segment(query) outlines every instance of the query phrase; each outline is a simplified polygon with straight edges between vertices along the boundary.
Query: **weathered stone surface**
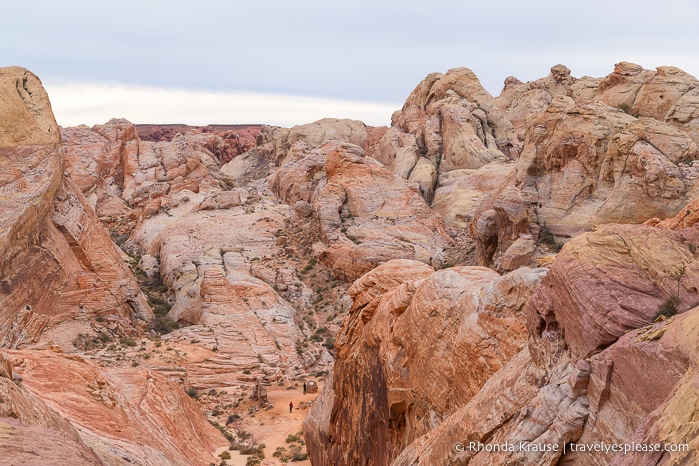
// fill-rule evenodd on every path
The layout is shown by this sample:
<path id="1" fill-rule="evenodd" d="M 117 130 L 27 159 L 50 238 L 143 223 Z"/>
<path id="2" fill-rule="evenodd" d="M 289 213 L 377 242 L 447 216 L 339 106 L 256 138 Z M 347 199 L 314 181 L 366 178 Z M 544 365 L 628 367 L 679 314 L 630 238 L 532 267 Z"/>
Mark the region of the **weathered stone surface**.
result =
<path id="1" fill-rule="evenodd" d="M 185 190 L 197 193 L 218 190 L 227 184 L 227 179 L 218 169 L 219 161 L 214 154 L 217 146 L 223 144 L 221 136 L 211 133 L 189 133 L 176 135 L 171 141 L 143 141 L 138 138 L 135 125 L 125 120 L 114 119 L 104 125 L 97 125 L 92 128 L 82 127 L 64 129 L 62 143 L 65 150 L 67 171 L 90 201 L 98 216 L 110 221 L 120 220 L 125 221 L 137 219 L 141 215 L 150 216 L 162 209 L 168 209 L 174 195 Z"/>
<path id="2" fill-rule="evenodd" d="M 305 424 L 312 433 L 307 438 L 312 461 L 319 464 L 389 464 L 407 444 L 437 426 L 440 421 L 471 399 L 493 374 L 524 348 L 526 335 L 524 314 L 520 311 L 546 271 L 523 268 L 502 278 L 489 269 L 474 267 L 456 267 L 432 273 L 430 268 L 418 262 L 401 260 L 387 262 L 358 279 L 350 289 L 354 304 L 350 315 L 345 322 L 337 343 L 337 356 L 331 390 L 327 384 L 322 401 L 313 408 Z"/>
<path id="3" fill-rule="evenodd" d="M 276 167 L 299 159 L 299 151 L 303 153 L 311 151 L 332 141 L 339 142 L 343 141 L 362 146 L 366 143 L 368 135 L 367 128 L 362 122 L 353 120 L 325 118 L 312 123 L 286 128 L 263 126 L 260 134 L 257 139 L 257 146 L 222 167 L 222 172 L 238 183 L 246 183 L 252 180 L 262 179 L 273 173 Z"/>
<path id="4" fill-rule="evenodd" d="M 80 441 L 62 432 L 34 425 L 27 425 L 15 419 L 7 418 L 0 418 L 0 457 L 12 464 L 30 465 L 35 464 L 49 464 L 58 466 L 89 465 L 100 465 L 104 464 L 90 448 Z"/>
<path id="5" fill-rule="evenodd" d="M 2 258 L 2 274 L 6 273 L 14 258 L 31 243 L 35 241 L 52 209 L 53 198 L 62 183 L 63 167 L 62 155 L 59 144 L 60 137 L 58 128 L 53 117 L 48 97 L 38 78 L 27 70 L 17 67 L 0 69 L 0 139 L 0 184 L 2 195 L 0 206 L 0 254 Z"/>
<path id="6" fill-rule="evenodd" d="M 605 225 L 592 232 L 587 233 L 569 242 L 558 256 L 542 286 L 533 296 L 529 324 L 535 348 L 539 343 L 550 347 L 552 335 L 564 336 L 571 353 L 577 359 L 586 358 L 608 346 L 628 331 L 649 324 L 658 316 L 661 305 L 674 295 L 679 297 L 681 310 L 685 310 L 694 303 L 699 302 L 697 291 L 699 287 L 699 265 L 690 250 L 677 235 L 649 227 L 632 225 Z"/>
<path id="7" fill-rule="evenodd" d="M 209 139 L 210 143 L 208 149 L 221 163 L 225 164 L 237 156 L 255 147 L 257 137 L 260 133 L 261 126 L 257 125 L 211 125 L 207 126 L 171 125 L 159 125 L 138 124 L 136 128 L 139 138 L 143 141 L 151 141 L 155 142 L 170 141 L 180 133 L 197 133 L 212 134 L 219 137 Z"/>
<path id="8" fill-rule="evenodd" d="M 310 206 L 319 186 L 326 181 L 325 167 L 328 152 L 341 143 L 335 142 L 330 142 L 311 150 L 306 143 L 302 141 L 293 145 L 289 150 L 279 169 L 270 177 L 270 188 L 278 198 L 288 204 L 292 205 L 299 201 L 304 202 Z"/>
<path id="9" fill-rule="evenodd" d="M 319 219 L 322 237 L 327 246 L 320 254 L 320 258 L 330 266 L 338 276 L 348 279 L 356 278 L 380 264 L 392 259 L 405 258 L 416 259 L 435 266 L 441 265 L 444 260 L 443 251 L 449 240 L 440 217 L 434 214 L 414 188 L 408 185 L 403 178 L 390 172 L 373 159 L 365 157 L 360 147 L 351 145 L 341 145 L 327 153 L 326 168 L 327 183 L 319 188 L 313 204 Z"/>
<path id="10" fill-rule="evenodd" d="M 63 156 L 58 129 L 53 118 L 46 94 L 37 78 L 22 68 L 7 68 L 0 71 L 3 120 L 5 127 L 2 138 L 3 161 L 0 167 L 3 195 L 0 205 L 0 252 L 2 256 L 0 278 L 0 346 L 16 347 L 51 339 L 67 350 L 73 350 L 71 342 L 78 332 L 90 329 L 98 315 L 108 321 L 114 331 L 129 331 L 151 318 L 152 314 L 138 286 L 106 232 L 71 179 L 63 177 Z"/>
<path id="11" fill-rule="evenodd" d="M 185 364 L 187 385 L 198 389 L 239 385 L 243 371 L 278 378 L 291 366 L 312 367 L 329 363 L 329 355 L 324 351 L 308 351 L 302 359 L 296 352 L 296 343 L 304 339 L 297 323 L 297 310 L 277 294 L 274 288 L 287 287 L 295 280 L 296 270 L 288 264 L 274 263 L 283 253 L 283 247 L 278 242 L 277 232 L 282 231 L 294 212 L 289 206 L 260 201 L 255 203 L 221 210 L 202 210 L 182 211 L 186 206 L 179 207 L 170 214 L 159 214 L 142 221 L 131 239 L 140 249 L 160 258 L 159 269 L 163 281 L 172 291 L 172 308 L 167 317 L 189 326 L 167 334 L 167 340 L 196 341 L 196 346 L 210 350 L 215 347 L 215 352 L 205 358 L 190 358 Z"/>
<path id="12" fill-rule="evenodd" d="M 495 105 L 494 100 L 482 86 L 473 72 L 465 68 L 449 70 L 446 74 L 432 73 L 420 83 L 407 99 L 402 109 L 393 115 L 391 128 L 385 131 L 378 143 L 368 145 L 368 155 L 381 162 L 392 172 L 420 183 L 420 193 L 431 203 L 437 177 L 441 173 L 458 169 L 475 169 L 494 161 L 505 161 L 519 153 L 522 144 L 514 138 L 512 125 L 504 115 L 502 110 Z"/>
<path id="13" fill-rule="evenodd" d="M 536 246 L 534 239 L 529 235 L 524 235 L 515 241 L 505 252 L 502 257 L 502 265 L 503 269 L 509 271 L 514 270 L 522 266 L 527 266 L 531 265 Z"/>
<path id="14" fill-rule="evenodd" d="M 636 119 L 600 103 L 576 103 L 568 97 L 556 97 L 543 115 L 533 121 L 513 177 L 505 180 L 500 187 L 480 205 L 474 216 L 471 232 L 479 245 L 479 259 L 482 264 L 490 264 L 524 232 L 538 236 L 542 233 L 571 237 L 602 223 L 640 223 L 652 216 L 659 217 L 673 215 L 694 196 L 699 188 L 695 169 L 683 163 L 697 158 L 697 146 L 685 133 L 666 124 L 647 118 Z"/>
<path id="15" fill-rule="evenodd" d="M 689 244 L 683 236 L 641 226 L 610 225 L 579 237 L 567 244 L 529 303 L 529 346 L 491 377 L 478 393 L 431 431 L 407 445 L 392 465 L 469 464 L 624 464 L 692 464 L 697 455 L 690 449 L 694 443 L 694 424 L 691 420 L 696 414 L 696 340 L 698 307 L 658 323 L 640 319 L 611 336 L 608 328 L 595 326 L 591 321 L 613 323 L 626 314 L 657 306 L 651 299 L 669 291 L 677 285 L 662 289 L 664 280 L 658 278 L 682 260 L 665 256 L 687 251 Z M 607 444 L 629 444 L 633 442 L 644 444 L 690 443 L 689 449 L 680 452 L 616 454 L 601 450 L 571 451 L 569 442 L 587 445 L 603 442 Z M 545 326 L 531 325 L 533 314 L 538 320 L 541 303 L 552 308 L 554 301 L 564 319 L 584 317 L 589 322 L 565 324 L 549 315 Z M 689 266 L 680 283 L 681 304 L 695 303 L 697 271 Z M 469 442 L 496 445 L 525 443 L 547 447 L 546 451 L 469 449 Z M 591 342 L 605 340 L 593 353 L 580 350 Z M 590 310 L 605 310 L 605 315 L 590 315 Z M 576 278 L 564 270 L 581 270 Z M 581 297 L 563 302 L 562 295 Z M 463 451 L 453 448 L 456 443 L 465 445 Z"/>
<path id="16" fill-rule="evenodd" d="M 120 464 L 125 461 L 137 464 L 209 464 L 214 458 L 213 453 L 217 448 L 227 445 L 227 441 L 205 418 L 194 401 L 189 398 L 180 387 L 154 372 L 131 368 L 125 369 L 112 369 L 100 368 L 80 358 L 70 358 L 45 351 L 10 351 L 8 356 L 16 361 L 15 367 L 22 373 L 24 389 L 75 425 L 81 439 L 105 464 Z"/>
<path id="17" fill-rule="evenodd" d="M 124 180 L 124 161 L 127 151 L 127 146 L 137 143 L 137 135 L 134 125 L 125 120 L 114 119 L 104 125 L 97 125 L 90 129 L 84 126 L 62 129 L 61 133 L 62 143 L 65 153 L 66 170 L 85 196 L 99 217 L 118 217 L 128 216 L 130 209 L 126 200 L 121 197 Z"/>
<path id="18" fill-rule="evenodd" d="M 476 170 L 458 170 L 440 173 L 431 208 L 442 216 L 447 226 L 468 229 L 473 219 L 474 212 L 488 194 L 495 190 L 509 175 L 515 167 L 511 164 L 490 163 Z"/>
<path id="19" fill-rule="evenodd" d="M 673 217 L 662 220 L 658 218 L 653 218 L 646 221 L 645 225 L 653 226 L 657 228 L 675 230 L 687 228 L 691 227 L 699 221 L 699 198 L 695 198 L 683 208 Z"/>
<path id="20" fill-rule="evenodd" d="M 319 252 L 319 258 L 329 265 L 337 276 L 350 280 L 391 259 L 404 258 L 416 259 L 439 266 L 444 260 L 443 250 L 449 241 L 442 222 L 417 193 L 417 189 L 373 159 L 367 157 L 359 146 L 345 143 L 331 142 L 310 151 L 304 143 L 297 143 L 289 151 L 280 169 L 271 177 L 270 186 L 279 199 L 296 207 L 298 202 L 311 204 L 320 225 L 321 237 L 325 245 Z M 301 203 L 297 209 L 303 217 L 309 214 Z"/>
<path id="21" fill-rule="evenodd" d="M 699 80 L 676 67 L 662 66 L 653 71 L 644 69 L 638 65 L 625 62 L 616 65 L 614 72 L 603 79 L 600 84 L 599 100 L 633 115 L 641 117 L 650 117 L 681 129 L 697 143 L 699 143 Z"/>

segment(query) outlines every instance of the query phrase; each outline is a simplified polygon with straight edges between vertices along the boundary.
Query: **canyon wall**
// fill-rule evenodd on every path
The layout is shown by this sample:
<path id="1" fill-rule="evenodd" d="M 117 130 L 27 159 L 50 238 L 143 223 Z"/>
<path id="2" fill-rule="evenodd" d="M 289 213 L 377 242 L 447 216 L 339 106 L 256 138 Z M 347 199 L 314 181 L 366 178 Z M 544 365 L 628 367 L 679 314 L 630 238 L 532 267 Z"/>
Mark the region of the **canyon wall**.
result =
<path id="1" fill-rule="evenodd" d="M 607 78 L 574 78 L 565 66 L 555 65 L 547 78 L 527 83 L 509 77 L 500 96 L 492 98 L 468 69 L 429 75 L 415 90 L 381 136 L 366 144 L 368 154 L 411 182 L 434 210 L 444 217 L 448 231 L 468 227 L 475 247 L 474 262 L 491 268 L 455 267 L 436 271 L 419 263 L 388 261 L 358 278 L 349 290 L 354 302 L 337 339 L 334 374 L 304 423 L 312 464 L 424 465 L 455 464 L 694 464 L 693 428 L 679 426 L 695 414 L 695 318 L 699 311 L 696 214 L 697 182 L 696 79 L 676 68 L 662 67 L 653 72 L 622 61 Z M 633 452 L 626 454 L 574 449 L 575 444 L 688 444 L 684 451 Z M 486 451 L 490 447 L 521 442 L 536 448 Z M 429 171 L 418 170 L 421 159 Z"/>

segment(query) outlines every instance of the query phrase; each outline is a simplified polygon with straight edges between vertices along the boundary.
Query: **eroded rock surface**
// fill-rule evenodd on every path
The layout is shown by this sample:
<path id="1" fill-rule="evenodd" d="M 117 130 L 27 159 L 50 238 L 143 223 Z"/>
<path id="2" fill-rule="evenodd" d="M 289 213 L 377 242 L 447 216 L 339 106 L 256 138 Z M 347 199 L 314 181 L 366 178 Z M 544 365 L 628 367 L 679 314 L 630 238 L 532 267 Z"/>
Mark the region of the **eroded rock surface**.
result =
<path id="1" fill-rule="evenodd" d="M 68 357 L 48 351 L 7 351 L 7 355 L 13 362 L 13 367 L 23 376 L 22 389 L 27 395 L 41 400 L 38 406 L 46 405 L 56 415 L 70 422 L 75 428 L 63 429 L 75 433 L 66 444 L 66 449 L 74 444 L 87 446 L 82 453 L 95 464 L 191 464 L 207 465 L 212 461 L 214 450 L 227 444 L 220 432 L 210 425 L 195 403 L 175 384 L 156 372 L 137 369 L 111 369 L 101 368 L 78 357 Z M 20 413 L 19 417 L 29 423 L 35 424 Z"/>
<path id="2" fill-rule="evenodd" d="M 331 267 L 336 274 L 344 279 L 351 280 L 379 265 L 392 259 L 405 258 L 416 259 L 438 267 L 445 261 L 444 250 L 450 240 L 439 217 L 435 215 L 419 194 L 417 189 L 373 159 L 366 156 L 360 146 L 344 143 L 329 143 L 314 150 L 296 146 L 290 151 L 285 162 L 272 179 L 271 187 L 279 197 L 302 213 L 306 203 L 319 221 L 322 242 L 319 257 Z"/>
<path id="3" fill-rule="evenodd" d="M 133 276 L 126 266 L 109 236 L 71 179 L 64 177 L 64 163 L 59 131 L 52 114 L 48 98 L 38 78 L 22 68 L 5 68 L 0 72 L 3 121 L 1 152 L 2 199 L 0 203 L 0 253 L 2 258 L 0 272 L 0 347 L 16 347 L 51 339 L 68 349 L 78 332 L 104 326 L 113 332 L 129 332 L 144 325 L 153 315 Z M 98 325 L 95 320 L 99 315 L 104 325 Z"/>
<path id="4" fill-rule="evenodd" d="M 695 459 L 692 422 L 681 428 L 696 412 L 695 352 L 697 307 L 696 262 L 692 251 L 696 246 L 696 232 L 685 230 L 677 233 L 635 225 L 607 225 L 573 239 L 564 248 L 546 276 L 524 305 L 528 332 L 528 345 L 501 366 L 456 408 L 436 420 L 426 433 L 404 442 L 392 458 L 383 458 L 379 464 L 407 465 L 456 464 L 665 464 L 691 464 Z M 622 444 L 634 442 L 646 444 L 689 444 L 682 451 L 617 454 L 608 451 L 572 450 L 570 442 L 589 445 L 598 442 Z M 321 465 L 342 449 L 333 449 L 334 442 L 349 442 L 351 429 L 338 432 L 332 427 L 315 431 L 329 446 L 311 450 Z M 306 424 L 311 430 L 325 419 L 338 419 L 348 407 L 330 411 L 324 398 Z M 367 349 L 396 342 L 396 338 L 370 338 L 365 328 L 350 335 L 363 342 L 355 347 Z M 354 396 L 369 395 L 380 402 L 391 392 L 389 383 L 379 386 L 364 383 Z M 425 335 L 402 346 L 400 362 L 406 376 L 414 374 L 405 355 L 420 347 Z M 362 366 L 373 367 L 372 374 L 391 373 L 391 359 L 363 358 Z M 432 377 L 437 376 L 462 354 L 455 351 L 438 359 L 440 363 L 431 365 Z M 492 450 L 469 448 L 470 442 L 488 446 L 525 443 L 533 448 Z M 336 388 L 350 368 L 341 368 L 339 357 L 333 384 Z M 676 309 L 667 311 L 667 297 L 679 296 Z M 348 393 L 347 388 L 325 396 L 338 407 L 338 393 Z M 484 358 L 473 363 L 471 374 L 493 359 Z M 414 394 L 422 382 L 415 379 L 405 394 Z M 361 455 L 346 459 L 350 464 L 361 463 Z M 369 451 L 365 445 L 359 451 Z"/>
<path id="5" fill-rule="evenodd" d="M 532 122 L 523 150 L 513 172 L 475 211 L 471 231 L 479 249 L 479 259 L 483 265 L 498 264 L 498 258 L 523 234 L 571 237 L 602 223 L 641 223 L 652 217 L 666 217 L 674 215 L 690 200 L 695 197 L 698 188 L 696 168 L 687 164 L 697 157 L 697 146 L 688 134 L 669 125 L 649 118 L 636 118 L 600 103 L 577 103 L 568 97 L 556 97 L 546 111 Z"/>
<path id="6" fill-rule="evenodd" d="M 442 420 L 473 397 L 488 379 L 526 346 L 525 317 L 521 309 L 546 272 L 541 269 L 521 269 L 503 277 L 489 269 L 476 267 L 455 267 L 435 272 L 420 262 L 396 259 L 380 266 L 358 279 L 350 289 L 354 304 L 338 338 L 337 356 L 332 383 L 326 384 L 321 403 L 314 406 L 306 421 L 307 439 L 314 464 L 388 464 L 412 441 L 438 426 Z"/>

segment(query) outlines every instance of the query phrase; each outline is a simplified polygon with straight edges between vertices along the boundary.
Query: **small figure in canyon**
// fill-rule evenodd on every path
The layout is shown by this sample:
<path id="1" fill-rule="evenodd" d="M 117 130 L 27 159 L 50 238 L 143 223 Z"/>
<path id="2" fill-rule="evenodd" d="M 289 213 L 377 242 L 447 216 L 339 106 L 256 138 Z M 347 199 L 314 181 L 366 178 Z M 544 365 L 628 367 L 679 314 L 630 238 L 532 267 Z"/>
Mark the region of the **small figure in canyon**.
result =
<path id="1" fill-rule="evenodd" d="M 290 413 L 292 413 L 293 409 L 293 402 L 291 402 L 290 401 L 289 406 Z"/>
<path id="2" fill-rule="evenodd" d="M 305 395 L 307 391 L 307 386 L 305 382 L 303 384 L 303 394 Z"/>

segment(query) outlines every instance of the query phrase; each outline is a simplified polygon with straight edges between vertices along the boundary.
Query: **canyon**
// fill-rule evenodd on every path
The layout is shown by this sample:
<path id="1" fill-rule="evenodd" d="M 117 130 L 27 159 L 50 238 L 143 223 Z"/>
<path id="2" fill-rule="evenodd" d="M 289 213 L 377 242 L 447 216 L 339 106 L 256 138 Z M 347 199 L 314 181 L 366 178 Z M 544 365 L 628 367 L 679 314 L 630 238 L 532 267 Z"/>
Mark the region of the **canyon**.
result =
<path id="1" fill-rule="evenodd" d="M 22 67 L 0 68 L 0 453 L 18 464 L 269 465 L 477 465 L 482 464 L 689 465 L 697 463 L 697 342 L 699 338 L 699 80 L 679 69 L 664 65 L 653 70 L 622 61 L 604 78 L 575 78 L 563 64 L 552 67 L 548 76 L 528 83 L 509 77 L 499 97 L 490 96 L 470 69 L 458 68 L 424 77 L 386 127 L 372 127 L 355 120 L 329 118 L 289 128 L 260 125 L 139 125 L 117 118 L 98 126 L 58 127 L 40 79 Z M 624 452 L 576 447 L 603 443 L 609 445 L 667 445 L 673 448 Z M 525 444 L 536 448 L 494 448 Z"/>

